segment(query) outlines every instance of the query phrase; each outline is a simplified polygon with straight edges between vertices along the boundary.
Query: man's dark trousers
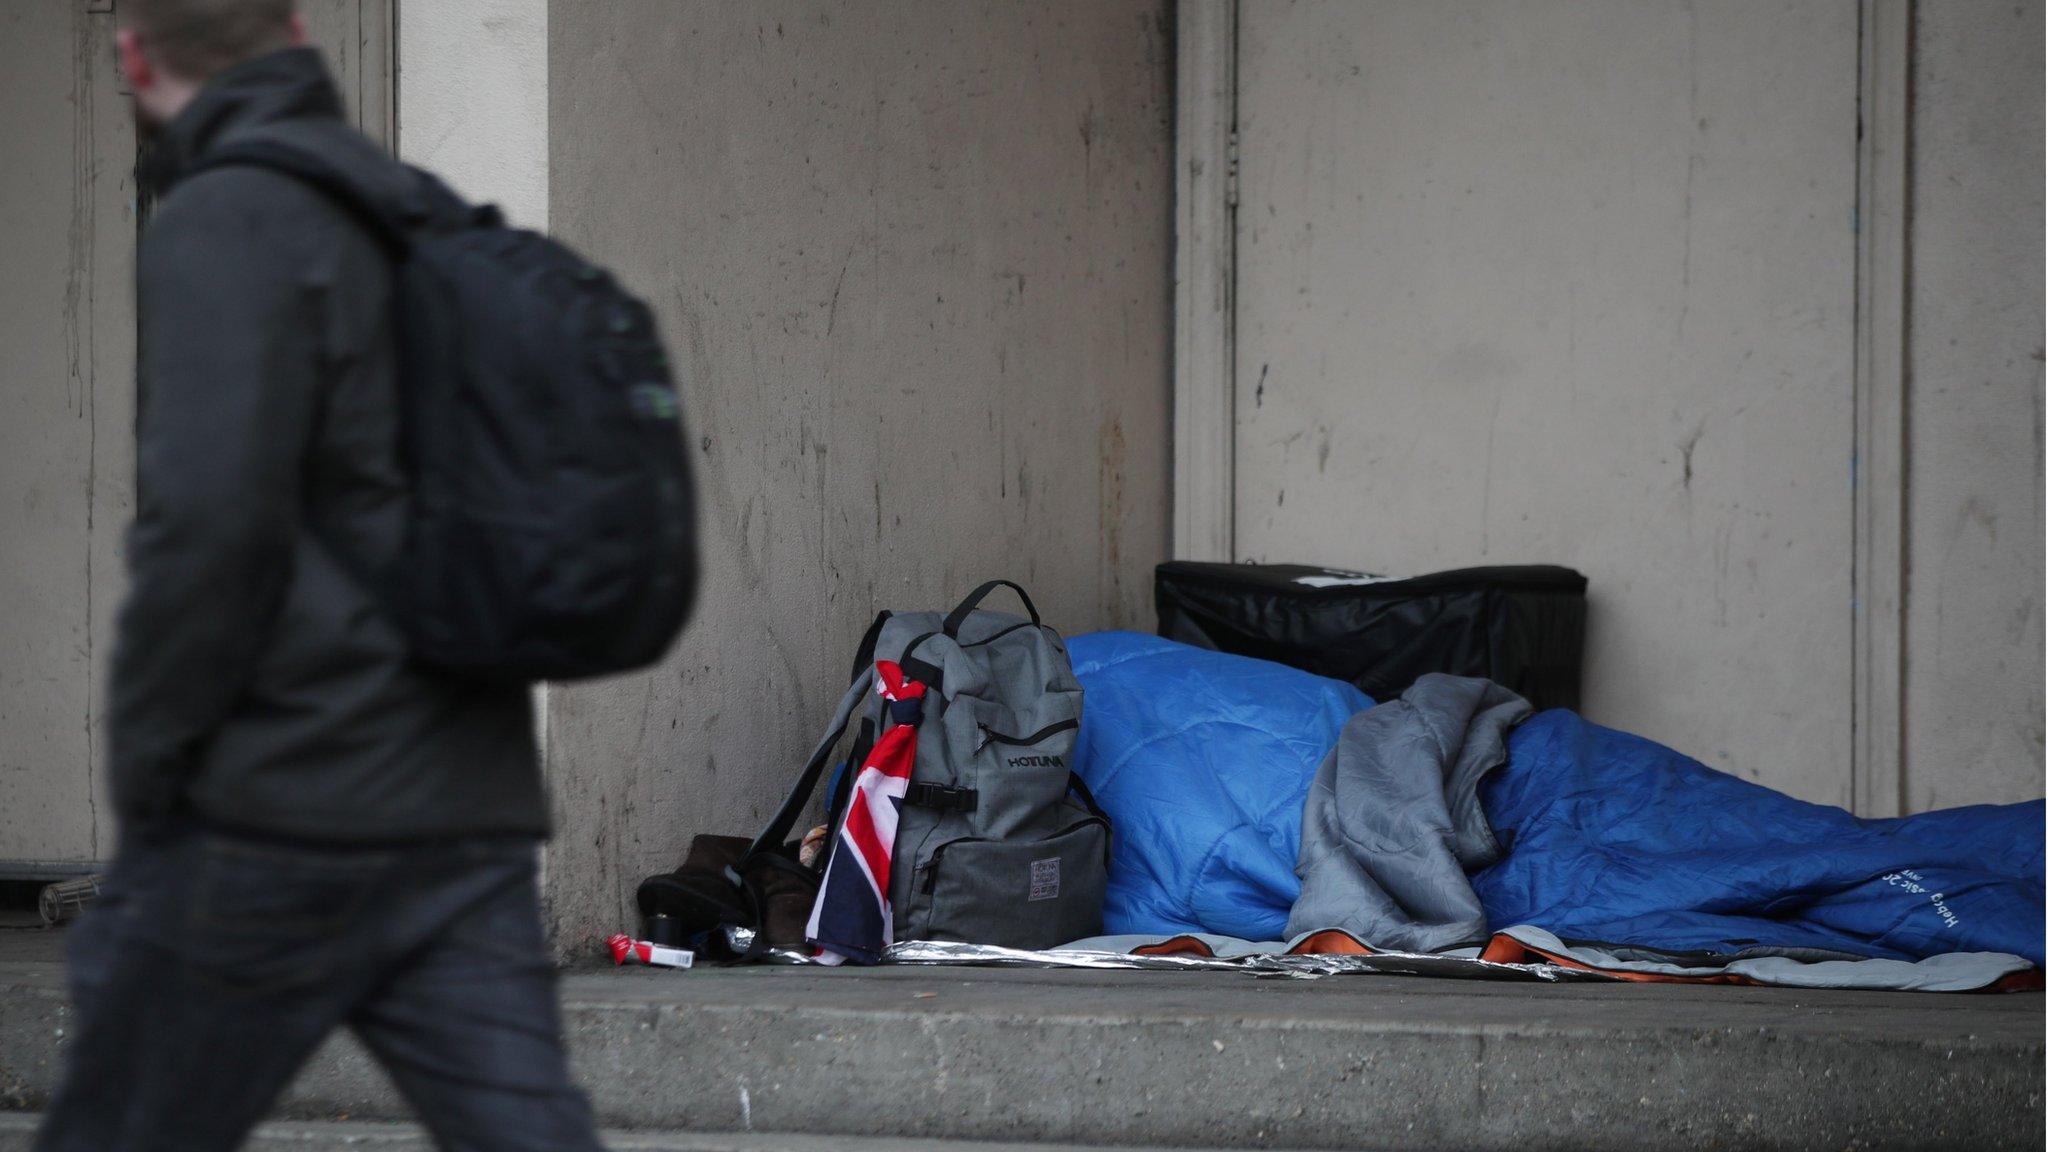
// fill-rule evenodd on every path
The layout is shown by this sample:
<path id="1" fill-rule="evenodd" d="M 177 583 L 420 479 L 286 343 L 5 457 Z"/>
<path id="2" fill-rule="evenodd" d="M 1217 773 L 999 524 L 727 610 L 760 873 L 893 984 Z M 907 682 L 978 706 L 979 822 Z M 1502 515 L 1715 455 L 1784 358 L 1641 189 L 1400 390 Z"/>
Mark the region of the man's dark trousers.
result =
<path id="1" fill-rule="evenodd" d="M 534 840 L 529 837 L 477 837 L 398 847 L 328 848 L 244 838 L 188 827 L 124 847 L 101 901 L 74 930 L 69 944 L 76 1025 L 66 1078 L 36 1144 L 37 1152 L 213 1152 L 237 1148 L 329 1032 L 346 1024 L 379 1060 L 442 1149 L 595 1151 L 589 1103 L 570 1083 L 560 1032 L 555 978 L 538 920 Z"/>

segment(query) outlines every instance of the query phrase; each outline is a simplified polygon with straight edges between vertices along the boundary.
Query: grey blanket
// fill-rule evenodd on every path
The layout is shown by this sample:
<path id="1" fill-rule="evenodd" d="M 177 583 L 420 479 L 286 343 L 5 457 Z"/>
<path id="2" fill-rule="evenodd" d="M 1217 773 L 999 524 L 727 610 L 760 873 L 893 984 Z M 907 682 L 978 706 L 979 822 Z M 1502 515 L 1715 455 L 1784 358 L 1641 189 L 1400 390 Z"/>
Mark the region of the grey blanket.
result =
<path id="1" fill-rule="evenodd" d="M 1324 928 L 1341 928 L 1379 948 L 1427 952 L 1482 941 L 1488 928 L 1480 901 L 1466 877 L 1500 857 L 1500 850 L 1479 803 L 1476 787 L 1485 774 L 1506 761 L 1506 733 L 1534 711 L 1524 699 L 1488 680 L 1433 674 L 1420 678 L 1400 698 L 1354 715 L 1319 769 L 1307 801 L 1297 872 L 1303 883 L 1286 928 L 1289 937 Z"/>

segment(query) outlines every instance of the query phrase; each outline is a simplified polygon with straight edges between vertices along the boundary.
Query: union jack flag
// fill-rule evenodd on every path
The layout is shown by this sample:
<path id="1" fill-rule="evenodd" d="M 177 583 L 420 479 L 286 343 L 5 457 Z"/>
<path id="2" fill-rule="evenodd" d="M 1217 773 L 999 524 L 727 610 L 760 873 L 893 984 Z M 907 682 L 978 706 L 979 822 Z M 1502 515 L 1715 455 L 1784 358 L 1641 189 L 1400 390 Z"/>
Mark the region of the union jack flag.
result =
<path id="1" fill-rule="evenodd" d="M 925 685 L 906 678 L 897 662 L 877 660 L 874 679 L 876 691 L 887 702 L 884 728 L 858 772 L 806 930 L 807 940 L 822 951 L 818 959 L 831 965 L 848 960 L 866 964 L 876 963 L 893 939 L 893 919 L 889 895 L 893 850 L 901 804 L 911 781 Z"/>

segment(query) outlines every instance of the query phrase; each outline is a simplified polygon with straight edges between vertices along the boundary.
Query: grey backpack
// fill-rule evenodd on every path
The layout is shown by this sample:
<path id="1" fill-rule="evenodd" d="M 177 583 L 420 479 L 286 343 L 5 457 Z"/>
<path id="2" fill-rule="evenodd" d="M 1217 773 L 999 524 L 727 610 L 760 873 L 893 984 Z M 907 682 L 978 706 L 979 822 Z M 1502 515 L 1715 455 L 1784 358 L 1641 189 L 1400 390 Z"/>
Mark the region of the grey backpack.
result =
<path id="1" fill-rule="evenodd" d="M 848 770 L 827 807 L 836 831 L 852 780 L 881 727 L 885 702 L 870 689 L 876 660 L 891 660 L 926 687 L 911 781 L 898 820 L 889 887 L 896 941 L 937 940 L 1040 950 L 1099 934 L 1109 851 L 1110 824 L 1072 768 L 1083 697 L 1058 633 L 1044 624 L 1023 588 L 1002 579 L 981 585 L 950 612 L 882 612 L 867 633 L 856 658 L 852 684 L 791 793 L 749 854 L 788 858 L 784 845 L 847 728 L 855 728 Z M 1017 592 L 1028 618 L 979 608 L 983 598 L 1004 585 Z"/>

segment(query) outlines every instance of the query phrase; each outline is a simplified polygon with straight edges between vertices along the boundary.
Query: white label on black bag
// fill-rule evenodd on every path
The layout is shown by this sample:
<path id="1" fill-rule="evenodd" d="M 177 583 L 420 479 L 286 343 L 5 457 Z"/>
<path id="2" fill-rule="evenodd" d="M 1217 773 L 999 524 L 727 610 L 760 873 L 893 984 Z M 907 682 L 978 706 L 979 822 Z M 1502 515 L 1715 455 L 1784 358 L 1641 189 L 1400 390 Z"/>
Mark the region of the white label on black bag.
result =
<path id="1" fill-rule="evenodd" d="M 1038 901 L 1058 898 L 1060 886 L 1060 861 L 1057 857 L 1032 862 L 1030 866 L 1030 889 L 1028 901 Z"/>
<path id="2" fill-rule="evenodd" d="M 1386 582 L 1395 582 L 1403 578 L 1398 577 L 1333 570 L 1327 570 L 1322 574 L 1296 577 L 1293 582 L 1313 588 L 1323 588 L 1353 586 L 1365 586 Z"/>

